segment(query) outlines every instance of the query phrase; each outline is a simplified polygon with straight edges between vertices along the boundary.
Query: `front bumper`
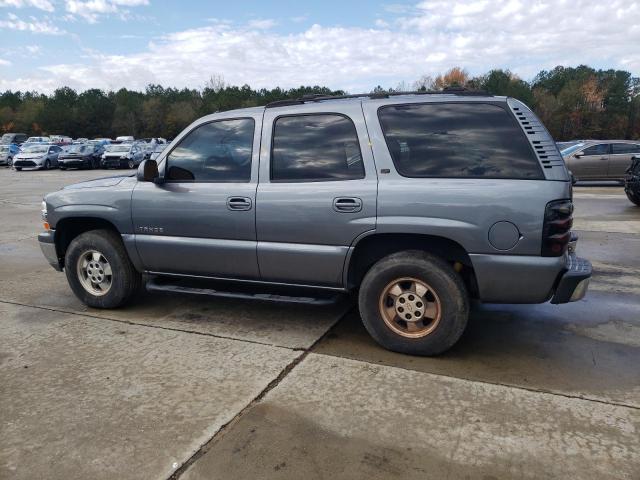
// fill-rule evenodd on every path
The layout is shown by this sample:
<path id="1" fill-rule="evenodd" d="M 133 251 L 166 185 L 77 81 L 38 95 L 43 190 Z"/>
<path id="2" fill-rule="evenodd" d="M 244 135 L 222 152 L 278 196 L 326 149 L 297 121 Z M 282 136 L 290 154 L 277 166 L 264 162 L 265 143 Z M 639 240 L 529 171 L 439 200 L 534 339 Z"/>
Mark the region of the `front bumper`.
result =
<path id="1" fill-rule="evenodd" d="M 41 167 L 41 164 L 40 164 L 35 161 L 31 160 L 27 160 L 16 159 L 13 163 L 13 167 L 24 168 L 37 168 Z"/>
<path id="2" fill-rule="evenodd" d="M 128 159 L 115 158 L 111 158 L 107 157 L 107 158 L 101 160 L 101 166 L 105 168 L 120 168 L 126 165 L 127 165 Z"/>
<path id="3" fill-rule="evenodd" d="M 63 167 L 74 168 L 81 167 L 85 167 L 89 165 L 89 160 L 82 158 L 67 158 L 63 159 L 59 159 L 59 165 Z"/>
<path id="4" fill-rule="evenodd" d="M 592 265 L 588 260 L 578 257 L 574 253 L 570 253 L 567 257 L 567 269 L 561 275 L 553 296 L 551 300 L 551 304 L 559 304 L 577 301 L 583 299 L 586 293 L 592 273 Z"/>
<path id="5" fill-rule="evenodd" d="M 62 271 L 61 262 L 57 254 L 54 236 L 54 231 L 49 231 L 38 234 L 38 238 L 39 244 L 42 251 L 49 264 L 57 271 Z"/>

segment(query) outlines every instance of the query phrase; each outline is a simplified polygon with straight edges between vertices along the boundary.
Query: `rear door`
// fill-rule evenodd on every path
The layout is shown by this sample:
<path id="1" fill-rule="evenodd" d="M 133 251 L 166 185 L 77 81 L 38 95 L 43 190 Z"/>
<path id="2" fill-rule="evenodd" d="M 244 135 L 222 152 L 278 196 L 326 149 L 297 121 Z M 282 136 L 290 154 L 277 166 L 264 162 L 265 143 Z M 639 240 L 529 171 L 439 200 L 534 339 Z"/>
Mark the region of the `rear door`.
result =
<path id="1" fill-rule="evenodd" d="M 575 177 L 580 180 L 595 179 L 606 179 L 608 175 L 608 171 L 610 144 L 606 143 L 598 143 L 590 146 L 575 154 L 571 160 L 569 167 Z"/>
<path id="2" fill-rule="evenodd" d="M 360 102 L 353 101 L 311 104 L 265 109 L 256 215 L 259 267 L 263 280 L 287 283 L 336 287 L 343 287 L 343 268 L 349 248 L 358 236 L 375 228 L 376 219 L 377 178 Z M 327 108 L 318 112 L 318 104 Z"/>
<path id="3" fill-rule="evenodd" d="M 640 144 L 628 143 L 621 143 L 613 143 L 609 163 L 608 177 L 615 179 L 623 179 L 626 171 L 629 167 L 633 156 L 640 156 Z"/>
<path id="4" fill-rule="evenodd" d="M 136 245 L 146 270 L 154 272 L 224 278 L 255 279 L 259 277 L 256 254 L 255 211 L 255 196 L 258 174 L 257 170 L 261 113 L 205 121 L 193 127 L 181 137 L 161 161 L 160 172 L 164 177 L 164 183 L 139 182 L 133 191 L 132 210 Z"/>

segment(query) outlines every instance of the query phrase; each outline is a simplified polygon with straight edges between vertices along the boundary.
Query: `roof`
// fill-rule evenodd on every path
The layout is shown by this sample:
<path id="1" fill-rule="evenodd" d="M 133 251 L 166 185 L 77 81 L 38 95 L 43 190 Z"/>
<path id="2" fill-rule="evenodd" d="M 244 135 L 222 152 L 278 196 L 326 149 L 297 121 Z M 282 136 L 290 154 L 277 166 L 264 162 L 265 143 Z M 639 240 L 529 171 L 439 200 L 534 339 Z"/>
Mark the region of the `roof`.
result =
<path id="1" fill-rule="evenodd" d="M 378 92 L 358 94 L 340 95 L 335 96 L 319 94 L 307 95 L 294 99 L 288 99 L 276 101 L 267 104 L 264 108 L 271 108 L 283 106 L 302 105 L 300 104 L 340 100 L 353 100 L 360 101 L 364 99 L 370 99 L 375 100 L 401 96 L 408 97 L 416 97 L 428 95 L 441 96 L 455 96 L 492 97 L 494 96 L 484 91 L 471 90 L 464 88 L 446 88 L 440 91 L 423 91 L 401 92 Z"/>

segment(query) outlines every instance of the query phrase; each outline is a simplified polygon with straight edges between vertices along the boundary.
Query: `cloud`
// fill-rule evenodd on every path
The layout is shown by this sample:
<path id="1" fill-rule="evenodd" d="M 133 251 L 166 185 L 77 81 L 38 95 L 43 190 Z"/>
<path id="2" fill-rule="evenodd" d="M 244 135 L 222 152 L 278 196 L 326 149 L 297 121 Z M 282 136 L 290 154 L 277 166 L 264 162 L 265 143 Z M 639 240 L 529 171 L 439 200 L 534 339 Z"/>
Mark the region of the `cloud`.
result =
<path id="1" fill-rule="evenodd" d="M 239 85 L 246 83 L 256 88 L 277 86 L 324 85 L 354 92 L 371 90 L 375 85 L 393 86 L 404 80 L 410 82 L 425 74 L 434 75 L 454 66 L 464 67 L 473 74 L 483 73 L 492 68 L 508 68 L 523 78 L 530 79 L 539 71 L 561 64 L 577 66 L 581 63 L 610 68 L 623 68 L 640 75 L 640 57 L 637 47 L 640 42 L 640 4 L 621 0 L 611 0 L 605 5 L 598 0 L 540 0 L 534 3 L 515 0 L 490 2 L 483 0 L 432 0 L 407 7 L 389 7 L 379 13 L 385 23 L 373 24 L 369 27 L 311 25 L 293 33 L 282 33 L 274 28 L 253 28 L 247 23 L 240 25 L 225 21 L 212 21 L 205 26 L 171 33 L 153 40 L 143 50 L 115 55 L 93 52 L 70 63 L 45 65 L 24 78 L 0 78 L 0 90 L 24 88 L 50 91 L 63 84 L 79 89 L 97 88 L 116 89 L 123 87 L 142 89 L 150 83 L 179 87 L 199 87 L 213 74 L 223 75 L 227 83 Z"/>
<path id="2" fill-rule="evenodd" d="M 127 15 L 129 11 L 126 7 L 136 7 L 149 5 L 149 0 L 66 0 L 65 5 L 66 10 L 72 16 L 78 16 L 90 23 L 96 23 L 101 16 L 118 14 L 122 17 Z"/>
<path id="3" fill-rule="evenodd" d="M 23 20 L 13 13 L 9 13 L 7 16 L 7 20 L 0 20 L 0 29 L 6 29 L 29 32 L 38 34 L 59 35 L 65 34 L 66 32 L 50 22 L 49 20 L 39 20 L 33 17 L 30 17 L 29 21 Z"/>
<path id="4" fill-rule="evenodd" d="M 0 67 L 7 66 L 13 65 L 12 64 L 10 61 L 0 58 Z"/>
<path id="5" fill-rule="evenodd" d="M 49 12 L 53 12 L 55 9 L 53 4 L 48 0 L 0 0 L 0 7 L 22 8 L 27 7 L 31 7 Z"/>
<path id="6" fill-rule="evenodd" d="M 255 19 L 248 22 L 247 26 L 252 29 L 265 30 L 270 29 L 276 26 L 277 22 L 271 19 Z"/>

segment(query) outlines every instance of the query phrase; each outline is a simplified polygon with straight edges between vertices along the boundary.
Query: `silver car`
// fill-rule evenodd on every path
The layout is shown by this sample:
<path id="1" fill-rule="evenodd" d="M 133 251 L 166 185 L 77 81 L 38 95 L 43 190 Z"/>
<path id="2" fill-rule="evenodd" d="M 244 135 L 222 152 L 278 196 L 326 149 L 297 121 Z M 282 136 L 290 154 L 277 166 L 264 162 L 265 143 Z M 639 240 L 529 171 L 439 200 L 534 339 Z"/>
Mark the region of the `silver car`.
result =
<path id="1" fill-rule="evenodd" d="M 611 180 L 624 181 L 625 173 L 631 164 L 633 156 L 640 156 L 640 141 L 614 140 L 589 140 L 574 145 L 561 151 L 563 157 L 568 168 L 577 180 Z"/>
<path id="2" fill-rule="evenodd" d="M 21 152 L 14 157 L 13 166 L 18 172 L 23 168 L 38 169 L 42 169 L 46 170 L 58 167 L 58 157 L 62 150 L 59 146 L 55 145 L 39 144 L 41 145 L 31 145 L 21 150 Z"/>

